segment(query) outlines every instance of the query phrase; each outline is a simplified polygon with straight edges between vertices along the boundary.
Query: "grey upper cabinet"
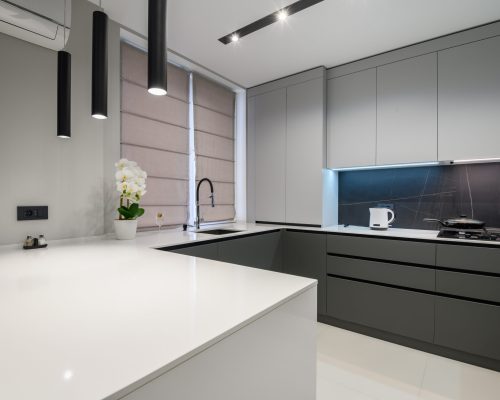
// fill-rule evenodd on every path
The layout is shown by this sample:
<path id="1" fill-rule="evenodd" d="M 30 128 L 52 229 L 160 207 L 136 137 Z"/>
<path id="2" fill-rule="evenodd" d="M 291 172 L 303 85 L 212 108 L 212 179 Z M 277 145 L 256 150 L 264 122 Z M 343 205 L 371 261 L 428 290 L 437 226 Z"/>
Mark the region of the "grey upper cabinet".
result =
<path id="1" fill-rule="evenodd" d="M 432 53 L 381 66 L 377 70 L 377 141 L 376 164 L 380 165 L 437 161 L 437 141 L 438 137 L 437 126 L 437 53 Z"/>
<path id="2" fill-rule="evenodd" d="M 247 135 L 248 211 L 249 220 L 322 225 L 322 170 L 325 166 L 325 69 L 320 67 L 248 90 Z"/>
<path id="3" fill-rule="evenodd" d="M 285 222 L 285 191 L 286 163 L 285 159 L 286 151 L 286 89 L 283 88 L 256 96 L 254 106 L 253 119 L 255 133 L 255 220 L 264 221 Z"/>
<path id="4" fill-rule="evenodd" d="M 444 50 L 438 53 L 439 88 L 439 160 L 452 160 L 494 158 L 500 157 L 500 136 L 499 132 L 500 116 L 500 36 L 491 38 Z"/>
<path id="5" fill-rule="evenodd" d="M 327 86 L 327 160 L 328 168 L 338 168 L 375 165 L 376 141 L 376 69 L 372 68 L 329 80 Z"/>
<path id="6" fill-rule="evenodd" d="M 285 211 L 287 223 L 300 223 L 322 225 L 322 170 L 325 166 L 324 146 L 325 138 L 325 82 L 322 77 L 287 87 L 286 173 L 286 200 Z"/>

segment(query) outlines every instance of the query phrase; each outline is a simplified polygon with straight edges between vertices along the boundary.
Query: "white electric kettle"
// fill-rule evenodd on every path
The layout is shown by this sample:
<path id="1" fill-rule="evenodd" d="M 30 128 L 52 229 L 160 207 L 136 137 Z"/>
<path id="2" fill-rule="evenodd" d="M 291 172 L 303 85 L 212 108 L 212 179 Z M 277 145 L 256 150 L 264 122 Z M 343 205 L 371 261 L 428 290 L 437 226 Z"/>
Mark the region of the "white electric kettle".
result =
<path id="1" fill-rule="evenodd" d="M 391 209 L 385 208 L 370 208 L 370 221 L 369 225 L 371 229 L 375 229 L 382 230 L 388 229 L 390 224 L 394 221 L 395 217 L 394 213 Z M 392 216 L 389 218 L 389 214 Z"/>

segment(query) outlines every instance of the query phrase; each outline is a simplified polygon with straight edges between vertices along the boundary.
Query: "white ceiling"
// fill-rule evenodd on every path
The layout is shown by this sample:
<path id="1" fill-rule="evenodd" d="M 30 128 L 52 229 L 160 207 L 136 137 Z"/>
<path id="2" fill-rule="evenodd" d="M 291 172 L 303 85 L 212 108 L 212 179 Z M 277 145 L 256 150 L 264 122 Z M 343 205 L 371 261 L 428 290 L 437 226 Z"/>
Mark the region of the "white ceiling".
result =
<path id="1" fill-rule="evenodd" d="M 245 87 L 249 87 L 320 65 L 331 67 L 389 50 L 500 19 L 500 0 L 326 0 L 290 17 L 284 22 L 276 23 L 241 39 L 235 44 L 223 45 L 216 39 L 297 0 L 168 0 L 168 48 Z M 102 5 L 112 18 L 142 35 L 147 35 L 147 0 L 102 0 Z"/>

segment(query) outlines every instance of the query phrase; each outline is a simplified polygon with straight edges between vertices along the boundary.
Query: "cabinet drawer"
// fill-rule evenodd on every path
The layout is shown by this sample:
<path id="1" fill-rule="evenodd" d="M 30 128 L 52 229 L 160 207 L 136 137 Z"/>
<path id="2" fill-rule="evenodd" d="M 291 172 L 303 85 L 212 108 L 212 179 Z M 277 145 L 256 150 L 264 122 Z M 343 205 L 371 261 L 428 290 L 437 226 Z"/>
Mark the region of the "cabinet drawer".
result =
<path id="1" fill-rule="evenodd" d="M 342 255 L 348 255 L 394 261 L 417 264 L 428 265 L 435 265 L 435 244 L 431 243 L 412 241 L 407 241 L 390 239 L 368 238 L 356 236 L 342 235 L 332 235 L 328 235 L 327 246 L 327 252 Z"/>
<path id="2" fill-rule="evenodd" d="M 469 273 L 454 272 L 448 271 L 436 271 L 436 288 L 437 292 L 459 296 L 476 299 L 500 303 L 500 277 L 477 275 Z"/>
<path id="3" fill-rule="evenodd" d="M 500 360 L 500 307 L 496 306 L 455 299 L 441 298 L 436 298 L 436 321 L 435 344 L 494 359 Z"/>
<path id="4" fill-rule="evenodd" d="M 496 273 L 500 274 L 500 248 L 493 248 L 474 246 L 466 246 L 442 244 L 437 244 L 437 256 L 436 261 L 438 266 L 459 269 Z"/>
<path id="5" fill-rule="evenodd" d="M 327 277 L 327 314 L 335 318 L 393 333 L 427 342 L 433 342 L 434 326 L 434 297 L 430 295 L 349 280 L 340 278 Z"/>
<path id="6" fill-rule="evenodd" d="M 382 283 L 419 289 L 423 290 L 434 291 L 435 287 L 435 270 L 427 268 L 395 264 L 335 256 L 329 255 L 327 261 L 327 273 L 330 274 Z"/>

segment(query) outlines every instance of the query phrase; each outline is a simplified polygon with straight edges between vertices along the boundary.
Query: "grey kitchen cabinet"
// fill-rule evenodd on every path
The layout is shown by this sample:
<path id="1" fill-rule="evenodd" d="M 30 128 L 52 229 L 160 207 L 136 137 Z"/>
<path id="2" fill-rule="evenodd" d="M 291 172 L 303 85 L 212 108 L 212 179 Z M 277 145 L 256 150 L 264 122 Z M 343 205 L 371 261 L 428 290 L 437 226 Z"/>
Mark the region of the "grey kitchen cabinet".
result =
<path id="1" fill-rule="evenodd" d="M 365 237 L 350 235 L 339 235 L 331 234 L 327 236 L 327 252 L 334 255 L 343 255 L 368 258 L 406 263 L 435 266 L 435 244 L 428 242 L 422 242 L 410 240 L 400 240 L 394 239 Z"/>
<path id="2" fill-rule="evenodd" d="M 436 297 L 436 313 L 435 344 L 473 354 L 497 360 L 500 360 L 500 306 L 480 303 L 449 298 Z"/>
<path id="3" fill-rule="evenodd" d="M 170 252 L 181 254 L 197 257 L 215 260 L 219 259 L 218 258 L 218 243 L 209 243 L 207 244 L 199 244 L 191 245 L 173 250 Z"/>
<path id="4" fill-rule="evenodd" d="M 322 170 L 325 166 L 325 152 L 324 148 L 325 136 L 325 85 L 324 76 L 287 87 L 286 138 L 286 185 L 285 222 L 322 225 Z"/>
<path id="5" fill-rule="evenodd" d="M 281 232 L 272 232 L 268 233 L 232 239 L 219 242 L 218 253 L 218 260 L 220 261 L 238 264 L 246 266 L 260 268 L 280 272 L 282 269 L 282 249 Z"/>
<path id="6" fill-rule="evenodd" d="M 438 244 L 436 252 L 436 264 L 441 267 L 457 269 L 475 272 L 481 272 L 492 273 L 500 275 L 500 247 L 465 246 L 461 245 L 443 244 Z"/>
<path id="7" fill-rule="evenodd" d="M 472 299 L 494 302 L 500 304 L 500 276 L 493 276 L 459 272 L 438 270 L 436 273 L 436 292 Z"/>
<path id="8" fill-rule="evenodd" d="M 422 290 L 431 291 L 435 291 L 435 270 L 432 268 L 426 268 L 403 264 L 399 264 L 390 262 L 376 261 L 346 257 L 334 256 L 329 255 L 327 259 L 327 273 L 333 275 L 350 278 L 360 279 L 368 281 Z"/>
<path id="9" fill-rule="evenodd" d="M 285 212 L 286 152 L 286 89 L 283 88 L 256 96 L 254 102 L 254 115 L 249 116 L 253 121 L 255 140 L 255 220 L 262 221 L 285 222 Z"/>
<path id="10" fill-rule="evenodd" d="M 377 80 L 375 67 L 358 72 L 328 80 L 327 87 L 327 162 L 328 168 L 338 168 L 376 165 L 376 107 Z"/>
<path id="11" fill-rule="evenodd" d="M 326 164 L 325 139 L 325 69 L 321 67 L 251 89 L 247 92 L 248 98 L 247 120 L 248 150 L 247 154 L 249 219 L 264 222 L 281 222 L 317 225 L 322 225 L 322 198 L 323 182 L 322 171 Z"/>
<path id="12" fill-rule="evenodd" d="M 438 117 L 437 98 L 437 53 L 431 53 L 377 67 L 377 138 L 376 161 L 377 165 L 426 162 L 437 161 L 438 154 L 437 143 L 438 139 L 437 122 Z"/>
<path id="13" fill-rule="evenodd" d="M 314 233 L 285 230 L 283 233 L 283 272 L 289 274 L 306 277 L 318 280 L 318 286 L 317 290 L 318 296 L 318 314 L 326 314 L 326 235 L 323 233 Z"/>
<path id="14" fill-rule="evenodd" d="M 434 335 L 434 296 L 427 294 L 346 279 L 328 276 L 327 281 L 327 314 L 331 317 L 418 340 L 432 343 Z"/>
<path id="15" fill-rule="evenodd" d="M 440 161 L 454 160 L 494 158 L 500 157 L 500 136 L 498 130 L 500 122 L 500 35 L 440 51 L 438 53 L 438 93 L 439 121 L 438 125 L 439 139 L 439 152 L 438 157 Z"/>

